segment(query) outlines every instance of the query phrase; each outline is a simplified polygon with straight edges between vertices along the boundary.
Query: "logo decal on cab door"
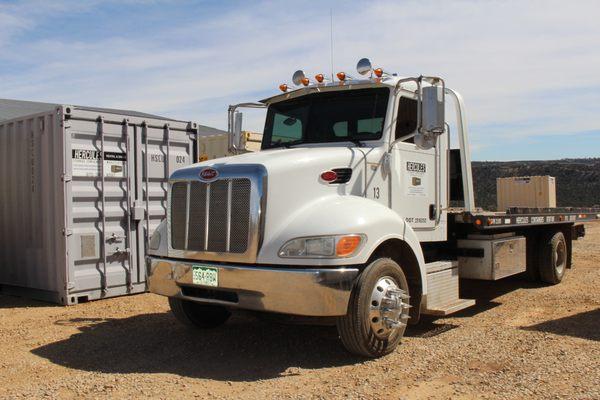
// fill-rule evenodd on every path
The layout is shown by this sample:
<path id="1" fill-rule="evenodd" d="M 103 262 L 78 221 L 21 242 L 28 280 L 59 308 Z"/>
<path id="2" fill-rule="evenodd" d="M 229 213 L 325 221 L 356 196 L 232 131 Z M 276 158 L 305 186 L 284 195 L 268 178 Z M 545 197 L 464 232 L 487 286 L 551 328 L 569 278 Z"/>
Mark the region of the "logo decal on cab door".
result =
<path id="1" fill-rule="evenodd" d="M 209 181 L 213 180 L 217 178 L 219 174 L 218 171 L 213 168 L 208 167 L 210 168 L 205 168 L 199 173 L 199 177 L 203 180 Z"/>

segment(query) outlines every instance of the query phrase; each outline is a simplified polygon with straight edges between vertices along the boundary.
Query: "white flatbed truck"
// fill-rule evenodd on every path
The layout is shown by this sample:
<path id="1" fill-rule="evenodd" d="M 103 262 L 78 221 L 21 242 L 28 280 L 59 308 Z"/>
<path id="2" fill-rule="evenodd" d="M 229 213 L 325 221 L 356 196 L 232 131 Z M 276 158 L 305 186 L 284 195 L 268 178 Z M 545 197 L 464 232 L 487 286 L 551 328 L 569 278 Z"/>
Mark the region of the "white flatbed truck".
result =
<path id="1" fill-rule="evenodd" d="M 326 319 L 336 324 L 343 345 L 352 353 L 374 358 L 390 353 L 399 344 L 408 323 L 417 323 L 421 314 L 447 315 L 473 305 L 475 300 L 459 298 L 459 278 L 495 280 L 520 273 L 549 284 L 558 284 L 571 264 L 571 242 L 585 234 L 582 222 L 600 218 L 600 209 L 514 209 L 503 212 L 486 212 L 475 208 L 465 109 L 461 96 L 436 77 L 401 78 L 373 68 L 366 58 L 356 66 L 363 79 L 354 79 L 341 72 L 329 82 L 320 73 L 313 84 L 300 70 L 294 76 L 295 90 L 281 84 L 282 93 L 259 102 L 230 106 L 231 148 L 242 146 L 240 107 L 267 107 L 267 114 L 261 151 L 202 162 L 175 171 L 170 178 L 167 216 L 149 240 L 147 260 L 149 291 L 167 296 L 176 318 L 193 327 L 208 328 L 223 324 L 235 309 Z M 445 114 L 446 100 L 453 101 L 459 148 L 450 149 L 450 133 Z"/>

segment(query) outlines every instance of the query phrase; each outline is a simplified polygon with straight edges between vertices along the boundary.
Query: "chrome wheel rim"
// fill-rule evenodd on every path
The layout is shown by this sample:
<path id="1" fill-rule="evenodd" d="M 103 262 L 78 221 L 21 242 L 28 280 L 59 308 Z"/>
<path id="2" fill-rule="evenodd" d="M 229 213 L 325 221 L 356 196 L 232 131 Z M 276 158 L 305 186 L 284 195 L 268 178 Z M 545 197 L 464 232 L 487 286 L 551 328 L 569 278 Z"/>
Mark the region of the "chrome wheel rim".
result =
<path id="1" fill-rule="evenodd" d="M 375 335 L 381 338 L 387 337 L 399 329 L 406 326 L 406 322 L 408 318 L 409 302 L 409 297 L 404 290 L 401 289 L 394 278 L 385 275 L 378 280 L 373 289 L 370 300 L 369 309 L 369 320 L 370 326 Z"/>
<path id="2" fill-rule="evenodd" d="M 564 242 L 560 241 L 557 245 L 554 252 L 555 268 L 556 272 L 559 276 L 563 274 L 566 262 L 566 246 Z"/>

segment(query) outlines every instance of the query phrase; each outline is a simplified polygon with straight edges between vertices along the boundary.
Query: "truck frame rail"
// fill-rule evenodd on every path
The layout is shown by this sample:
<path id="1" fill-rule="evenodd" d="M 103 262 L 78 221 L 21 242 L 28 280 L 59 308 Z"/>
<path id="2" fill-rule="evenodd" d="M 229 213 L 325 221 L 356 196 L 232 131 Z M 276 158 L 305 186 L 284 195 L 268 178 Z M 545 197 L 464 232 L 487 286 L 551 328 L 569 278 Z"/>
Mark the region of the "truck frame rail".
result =
<path id="1" fill-rule="evenodd" d="M 507 228 L 514 228 L 539 225 L 555 225 L 569 223 L 575 223 L 588 222 L 596 220 L 600 220 L 600 209 L 596 208 L 545 208 L 541 209 L 529 208 L 511 208 L 504 212 L 491 212 L 480 210 L 481 211 L 470 212 L 458 209 L 449 210 L 449 214 L 453 215 L 454 221 L 459 224 L 469 225 L 479 231 L 486 231 Z"/>

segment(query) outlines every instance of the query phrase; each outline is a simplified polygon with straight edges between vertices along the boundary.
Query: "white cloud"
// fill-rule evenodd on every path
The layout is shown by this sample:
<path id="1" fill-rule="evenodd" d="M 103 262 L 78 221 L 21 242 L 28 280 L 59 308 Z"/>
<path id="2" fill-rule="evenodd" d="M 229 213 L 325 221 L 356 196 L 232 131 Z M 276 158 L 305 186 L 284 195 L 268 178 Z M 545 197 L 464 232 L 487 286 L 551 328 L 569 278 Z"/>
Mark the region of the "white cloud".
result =
<path id="1" fill-rule="evenodd" d="M 349 4 L 340 2 L 295 8 L 296 2 L 241 3 L 235 10 L 216 11 L 210 6 L 192 22 L 173 21 L 173 26 L 142 35 L 136 33 L 135 27 L 129 31 L 108 31 L 105 37 L 91 39 L 83 32 L 75 38 L 64 38 L 57 32 L 45 38 L 28 40 L 24 33 L 34 31 L 43 18 L 51 14 L 56 18 L 71 2 L 26 2 L 20 7 L 0 7 L 0 40 L 0 61 L 9 59 L 23 67 L 17 71 L 0 70 L 2 96 L 128 108 L 165 114 L 223 128 L 226 122 L 226 106 L 231 103 L 252 100 L 275 92 L 279 83 L 289 80 L 294 69 L 303 68 L 309 73 L 329 72 L 329 6 L 334 8 L 335 69 L 351 72 L 358 58 L 368 56 L 377 65 L 401 75 L 436 74 L 465 96 L 474 142 L 481 149 L 504 134 L 498 126 L 507 125 L 506 136 L 517 137 L 599 130 L 600 94 L 600 25 L 596 22 L 600 12 L 600 3 L 594 1 L 562 2 L 557 1 L 499 2 L 388 1 Z M 99 1 L 71 11 L 75 13 L 101 6 Z M 251 128 L 259 130 L 260 117 L 251 117 Z M 176 2 L 164 5 L 171 8 L 183 5 Z"/>

